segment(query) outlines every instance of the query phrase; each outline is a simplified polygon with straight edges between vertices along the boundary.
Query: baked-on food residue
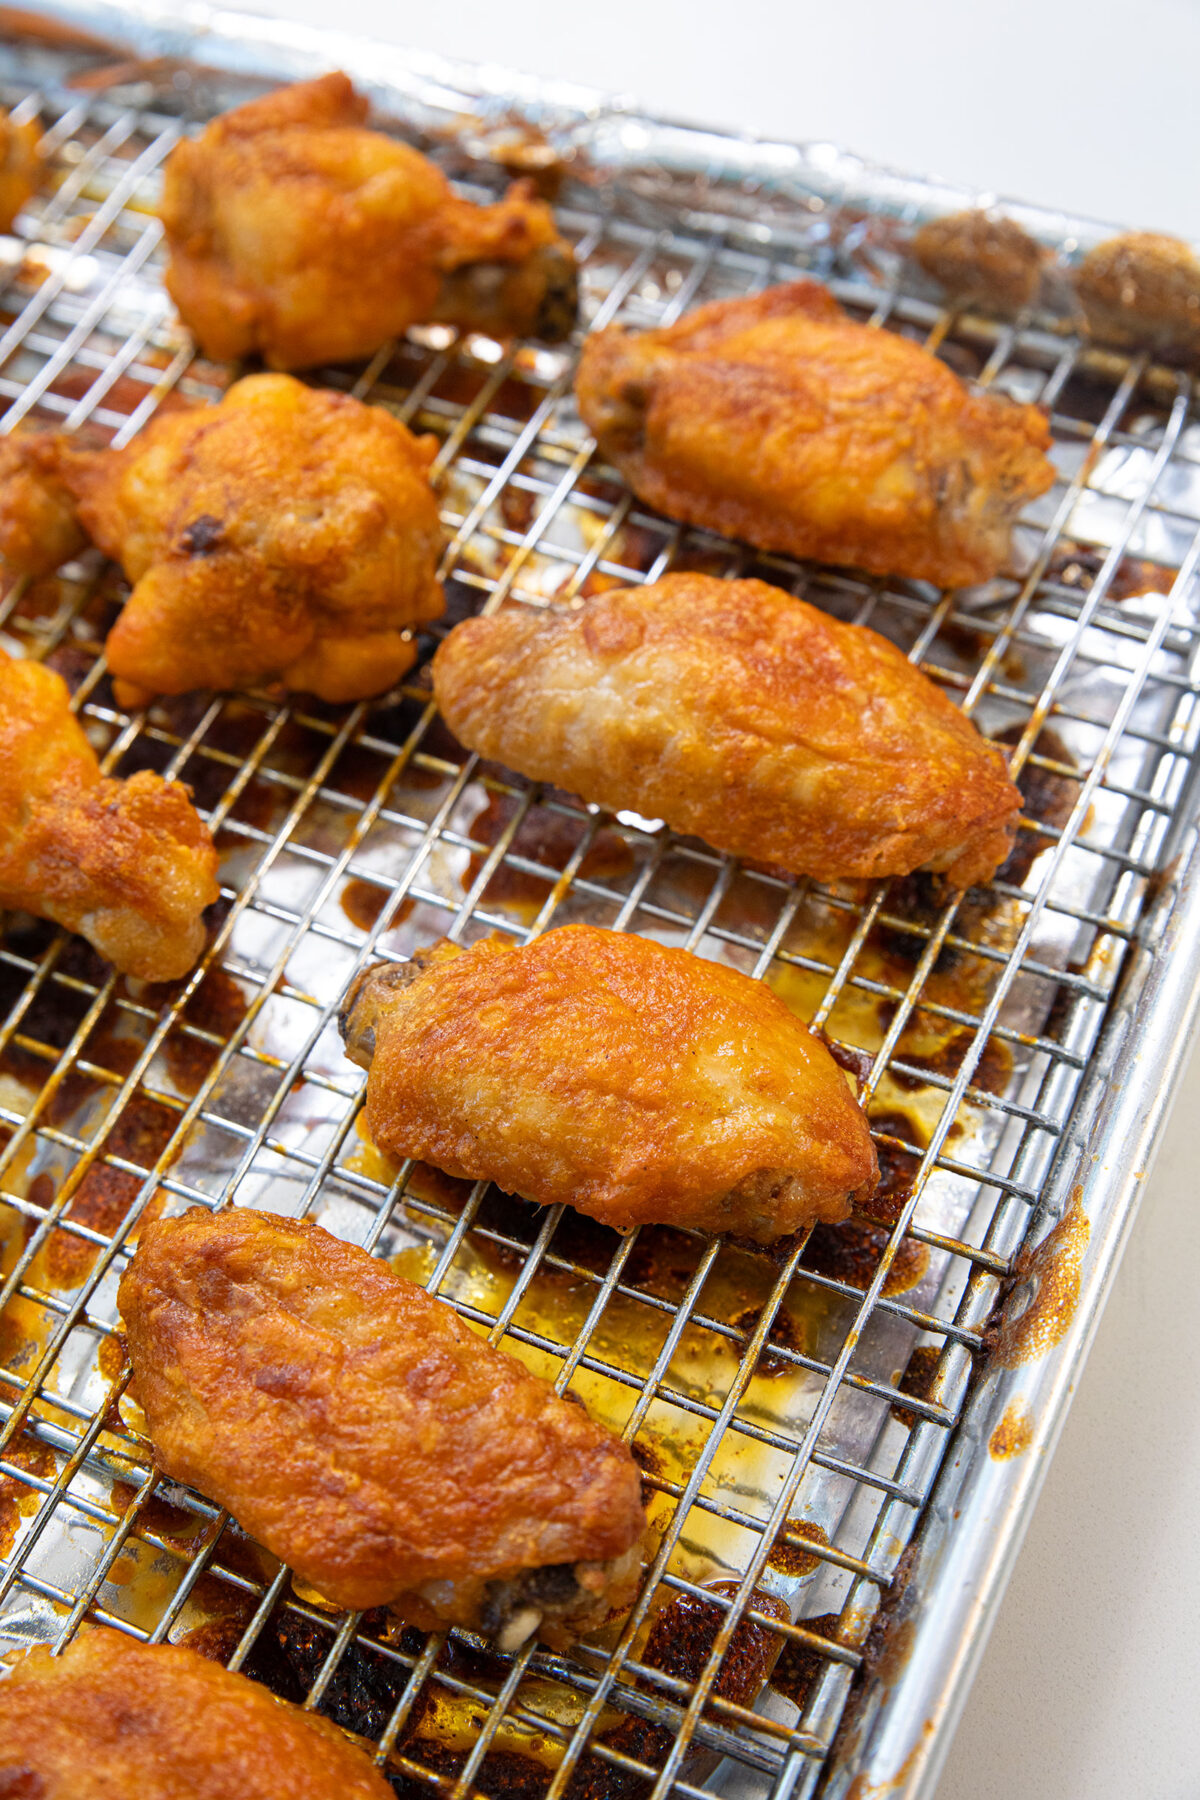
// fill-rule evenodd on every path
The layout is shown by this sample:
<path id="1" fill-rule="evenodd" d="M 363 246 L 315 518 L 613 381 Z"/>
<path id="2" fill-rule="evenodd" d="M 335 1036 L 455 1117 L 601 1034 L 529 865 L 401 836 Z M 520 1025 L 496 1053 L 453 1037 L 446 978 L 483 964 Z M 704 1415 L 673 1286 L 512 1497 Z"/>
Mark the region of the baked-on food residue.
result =
<path id="1" fill-rule="evenodd" d="M 340 72 L 283 88 L 214 119 L 197 139 L 180 141 L 166 163 L 160 212 L 170 253 L 165 285 L 208 356 L 225 360 L 259 354 L 274 368 L 293 369 L 366 356 L 416 323 L 439 321 L 504 337 L 520 334 L 557 342 L 571 330 L 576 314 L 576 271 L 573 256 L 531 181 L 514 182 L 501 202 L 481 207 L 457 196 L 440 170 L 416 150 L 366 126 L 368 103 Z"/>
<path id="2" fill-rule="evenodd" d="M 773 550 L 956 587 L 998 575 L 1008 561 L 1012 525 L 1022 506 L 1048 489 L 1054 480 L 1047 421 L 1035 407 L 972 392 L 935 356 L 895 332 L 854 323 L 821 285 L 803 280 L 747 298 L 706 304 L 668 328 L 635 333 L 612 326 L 585 341 L 575 387 L 581 413 L 603 451 L 640 498 L 674 518 Z"/>
<path id="3" fill-rule="evenodd" d="M 512 1358 L 483 1342 L 452 1310 L 366 1253 L 312 1224 L 237 1208 L 213 1214 L 197 1209 L 146 1228 L 118 1293 L 136 1386 L 159 1467 L 227 1508 L 243 1527 L 335 1605 L 355 1609 L 386 1605 L 424 1629 L 461 1624 L 512 1650 L 535 1632 L 557 1645 L 598 1626 L 633 1597 L 644 1525 L 638 1467 L 624 1444 Z"/>
<path id="4" fill-rule="evenodd" d="M 45 568 L 45 546 L 28 521 L 31 507 L 57 527 L 49 537 L 56 550 L 66 540 L 72 504 L 82 532 L 120 564 L 134 588 L 106 642 L 106 655 L 120 703 L 139 704 L 158 694 L 278 684 L 337 702 L 378 694 L 393 684 L 416 659 L 408 627 L 441 615 L 444 599 L 436 571 L 444 537 L 428 472 L 437 440 L 414 437 L 385 410 L 336 393 L 311 389 L 287 375 L 256 375 L 235 383 L 217 406 L 165 409 L 123 450 L 77 448 L 67 437 L 18 439 L 0 471 L 0 549 L 15 572 L 22 572 L 22 548 L 32 546 L 30 574 Z"/>
<path id="5" fill-rule="evenodd" d="M 0 233 L 9 233 L 16 216 L 39 186 L 41 173 L 39 153 L 40 131 L 35 121 L 17 122 L 0 107 Z"/>
<path id="6" fill-rule="evenodd" d="M 1014 1273 L 1018 1288 L 1028 1288 L 1031 1296 L 1023 1310 L 1003 1320 L 993 1340 L 992 1359 L 997 1366 L 1011 1369 L 1039 1357 L 1062 1340 L 1074 1317 L 1081 1286 L 1081 1264 L 1090 1236 L 1090 1224 L 1082 1208 L 1082 1188 L 1075 1187 L 1070 1205 L 1059 1221 L 1034 1249 L 1019 1256 Z"/>
<path id="7" fill-rule="evenodd" d="M 564 1203 L 621 1230 L 643 1223 L 673 1223 L 772 1241 L 818 1219 L 843 1220 L 855 1195 L 871 1191 L 878 1172 L 866 1120 L 829 1052 L 767 987 L 738 971 L 641 937 L 572 924 L 519 948 L 484 939 L 465 952 L 446 942 L 404 964 L 378 964 L 359 975 L 344 1004 L 341 1025 L 349 1056 L 369 1070 L 366 1122 L 375 1144 L 392 1156 L 419 1158 L 459 1178 L 484 1179 L 541 1204 Z"/>
<path id="8" fill-rule="evenodd" d="M 434 690 L 446 722 L 463 744 L 534 779 L 549 780 L 613 809 L 633 808 L 733 854 L 823 880 L 905 874 L 921 867 L 944 873 L 957 888 L 988 880 L 1011 846 L 1021 799 L 1002 757 L 939 689 L 884 638 L 866 628 L 843 623 L 765 583 L 678 573 L 646 586 L 598 594 L 580 609 L 535 611 L 515 606 L 456 625 L 433 659 Z"/>
<path id="9" fill-rule="evenodd" d="M 1020 1399 L 1014 1399 L 1006 1409 L 1000 1421 L 991 1433 L 988 1444 L 988 1454 L 994 1460 L 1006 1460 L 1023 1454 L 1033 1440 L 1034 1422 L 1028 1409 Z"/>
<path id="10" fill-rule="evenodd" d="M 62 677 L 40 664 L 0 653 L 0 905 L 35 913 L 82 935 L 123 973 L 153 981 L 173 980 L 191 970 L 205 944 L 203 910 L 218 898 L 216 853 L 209 833 L 181 785 L 144 770 L 125 780 L 101 777 L 97 757 L 71 708 Z"/>
<path id="11" fill-rule="evenodd" d="M 0 1794 L 19 1800 L 276 1800 L 282 1792 L 315 1800 L 390 1800 L 391 1786 L 365 1753 L 327 1720 L 271 1695 L 265 1688 L 178 1644 L 147 1645 L 106 1626 L 83 1626 L 58 1658 L 42 1645 L 28 1652 L 0 1685 Z"/>

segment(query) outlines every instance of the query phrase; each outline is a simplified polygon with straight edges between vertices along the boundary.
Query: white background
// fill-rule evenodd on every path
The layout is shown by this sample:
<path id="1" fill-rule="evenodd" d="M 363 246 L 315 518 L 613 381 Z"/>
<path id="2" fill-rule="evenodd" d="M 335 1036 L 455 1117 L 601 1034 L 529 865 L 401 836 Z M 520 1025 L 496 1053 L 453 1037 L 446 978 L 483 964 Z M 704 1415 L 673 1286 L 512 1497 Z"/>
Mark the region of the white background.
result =
<path id="1" fill-rule="evenodd" d="M 461 0 L 399 4 L 392 0 L 258 0 L 258 10 L 380 36 L 439 54 L 504 64 L 636 96 L 666 115 L 792 139 L 826 138 L 895 166 L 1125 224 L 1172 230 L 1200 240 L 1200 0 L 909 0 L 738 0 L 603 0 Z M 1200 1615 L 1200 1384 L 1193 1375 L 1200 1213 L 1196 1203 L 1200 1060 L 1187 1076 L 1119 1278 L 938 1791 L 938 1800 L 1191 1800 L 1200 1796 L 1200 1653 L 1195 1622 Z"/>

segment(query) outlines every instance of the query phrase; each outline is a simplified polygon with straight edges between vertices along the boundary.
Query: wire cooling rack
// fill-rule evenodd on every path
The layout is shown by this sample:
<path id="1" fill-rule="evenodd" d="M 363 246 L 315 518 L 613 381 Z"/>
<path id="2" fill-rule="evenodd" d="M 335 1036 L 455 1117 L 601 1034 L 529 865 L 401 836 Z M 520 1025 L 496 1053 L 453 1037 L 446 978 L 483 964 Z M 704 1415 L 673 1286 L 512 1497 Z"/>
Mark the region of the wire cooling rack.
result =
<path id="1" fill-rule="evenodd" d="M 402 1795 L 608 1796 L 910 1792 L 931 1769 L 996 1573 L 1031 1493 L 1030 1450 L 1049 1443 L 1131 1209 L 1126 1194 L 1186 1025 L 1197 969 L 1188 823 L 1199 730 L 1195 572 L 1200 555 L 1200 435 L 1185 374 L 1084 345 L 1052 321 L 957 314 L 906 286 L 894 209 L 774 200 L 756 215 L 747 179 L 663 206 L 648 152 L 633 173 L 571 172 L 557 210 L 582 266 L 583 326 L 664 324 L 694 305 L 816 270 L 856 318 L 915 337 L 979 387 L 1037 402 L 1051 415 L 1057 483 L 1021 524 L 1009 576 L 958 595 L 765 557 L 645 512 L 594 452 L 570 397 L 576 344 L 555 350 L 419 329 L 360 367 L 313 376 L 437 435 L 448 607 L 410 681 L 382 702 L 339 708 L 261 696 L 193 696 L 129 714 L 114 704 L 101 646 L 123 591 L 112 569 L 88 557 L 51 580 L 11 585 L 0 604 L 3 640 L 61 670 L 107 773 L 150 767 L 189 782 L 222 850 L 222 893 L 201 967 L 168 989 L 118 979 L 78 939 L 16 918 L 0 945 L 0 1648 L 65 1642 L 86 1616 L 152 1639 L 186 1640 L 360 1734 Z M 117 1330 L 115 1287 L 146 1217 L 229 1200 L 311 1218 L 381 1255 L 625 1435 L 640 1463 L 658 1548 L 632 1615 L 568 1658 L 533 1645 L 503 1657 L 466 1633 L 427 1637 L 380 1614 L 341 1615 L 242 1536 L 228 1516 L 154 1472 Z M 646 934 L 746 969 L 815 1023 L 861 1083 L 885 1178 L 866 1215 L 765 1250 L 668 1229 L 618 1236 L 559 1207 L 549 1211 L 378 1156 L 359 1130 L 363 1079 L 342 1057 L 333 1017 L 356 967 L 447 935 L 466 943 L 493 931 L 517 941 L 578 919 Z M 501 605 L 559 606 L 678 568 L 761 577 L 889 636 L 1010 752 L 1027 801 L 1017 848 L 990 887 L 949 902 L 923 879 L 826 889 L 741 866 L 632 813 L 613 816 L 464 753 L 437 719 L 427 655 L 455 618 Z M 164 296 L 155 201 L 162 162 L 187 123 L 251 90 L 228 75 L 143 65 L 71 91 L 72 52 L 14 49 L 0 63 L 3 102 L 43 120 L 49 179 L 5 246 L 0 304 L 0 426 L 88 424 L 125 443 L 172 392 L 214 400 L 232 373 L 199 360 Z M 440 150 L 477 199 L 504 185 L 495 164 L 464 161 L 460 130 Z M 1141 1033 L 1142 1084 L 1115 1082 L 1132 1033 Z M 1070 1185 L 1086 1149 L 1110 1179 Z"/>

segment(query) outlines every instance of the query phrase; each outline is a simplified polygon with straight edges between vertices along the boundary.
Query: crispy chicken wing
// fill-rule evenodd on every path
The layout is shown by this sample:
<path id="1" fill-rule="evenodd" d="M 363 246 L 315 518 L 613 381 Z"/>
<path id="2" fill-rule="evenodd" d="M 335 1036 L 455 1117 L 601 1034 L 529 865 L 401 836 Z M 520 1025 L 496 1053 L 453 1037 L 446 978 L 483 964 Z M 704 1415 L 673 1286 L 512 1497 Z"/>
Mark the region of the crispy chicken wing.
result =
<path id="1" fill-rule="evenodd" d="M 567 334 L 576 318 L 576 275 L 573 256 L 530 182 L 520 181 L 495 205 L 480 207 L 456 196 L 443 174 L 419 152 L 365 126 L 368 104 L 341 72 L 267 94 L 214 120 L 196 140 L 182 140 L 167 162 L 161 210 L 171 257 L 166 279 L 171 296 L 207 355 L 225 360 L 260 353 L 271 366 L 292 369 L 365 356 L 415 323 L 440 321 L 501 336 L 530 335 L 554 342 Z"/>
<path id="2" fill-rule="evenodd" d="M 87 540 L 78 519 L 74 498 L 65 486 L 59 470 L 62 441 L 59 434 L 49 430 L 0 436 L 0 564 L 10 576 L 40 576 L 50 573 L 85 547 Z"/>
<path id="3" fill-rule="evenodd" d="M 0 107 L 0 234 L 9 232 L 18 213 L 39 186 L 41 173 L 38 151 L 40 131 L 34 120 L 18 124 Z"/>
<path id="4" fill-rule="evenodd" d="M 674 518 L 740 538 L 766 549 L 956 586 L 995 576 L 1008 557 L 1012 523 L 1023 504 L 1052 485 L 1048 426 L 1035 407 L 971 393 L 941 361 L 901 335 L 851 322 L 823 287 L 803 280 L 747 298 L 704 305 L 670 328 L 634 333 L 610 327 L 586 341 L 575 384 L 580 411 L 603 451 L 642 499 Z"/>
<path id="5" fill-rule="evenodd" d="M 208 830 L 193 810 L 184 787 L 144 770 L 123 781 L 100 776 L 97 757 L 70 708 L 67 687 L 56 673 L 37 663 L 11 659 L 0 650 L 0 905 L 36 913 L 81 934 L 122 972 L 156 982 L 180 977 L 193 967 L 204 944 L 203 909 L 218 898 L 216 854 Z"/>
<path id="6" fill-rule="evenodd" d="M 460 1178 L 484 1178 L 540 1204 L 565 1203 L 620 1230 L 651 1221 L 730 1232 L 768 1242 L 819 1220 L 838 1221 L 876 1185 L 877 1165 L 866 1121 L 828 1051 L 768 988 L 736 970 L 642 938 L 580 925 L 555 929 L 521 949 L 484 939 L 465 953 L 447 942 L 403 965 L 380 964 L 363 972 L 349 992 L 340 1023 L 350 1057 L 368 1069 L 367 1124 L 375 1143 L 393 1156 L 418 1158 Z"/>
<path id="7" fill-rule="evenodd" d="M 1166 234 L 1133 231 L 1102 242 L 1087 254 L 1074 277 L 1089 333 L 1102 340 L 1125 347 L 1151 346 L 1164 354 L 1192 360 L 1200 355 L 1200 261 L 1188 243 Z"/>
<path id="8" fill-rule="evenodd" d="M 388 1604 L 420 1626 L 461 1623 L 512 1649 L 536 1630 L 553 1643 L 593 1628 L 631 1598 L 644 1523 L 637 1466 L 621 1442 L 509 1356 L 487 1345 L 447 1307 L 365 1252 L 310 1224 L 237 1208 L 212 1215 L 196 1207 L 183 1216 L 146 1227 L 119 1292 L 136 1386 L 160 1467 L 228 1508 L 244 1527 L 335 1604 L 355 1609 Z"/>
<path id="9" fill-rule="evenodd" d="M 736 855 L 823 880 L 905 874 L 924 866 L 961 887 L 989 879 L 1010 848 L 1021 799 L 1001 755 L 926 677 L 889 642 L 866 628 L 842 623 L 762 582 L 679 574 L 644 587 L 601 594 L 580 610 L 537 612 L 516 607 L 458 624 L 441 645 L 433 664 L 434 689 L 446 721 L 462 743 L 534 779 L 548 780 L 612 809 L 633 808 Z"/>
<path id="10" fill-rule="evenodd" d="M 69 495 L 85 532 L 121 566 L 134 587 L 105 646 L 119 701 L 135 705 L 157 694 L 280 683 L 334 702 L 381 693 L 411 666 L 417 652 L 405 628 L 441 614 L 444 596 L 435 574 L 443 538 L 428 471 L 436 440 L 415 438 L 386 411 L 337 394 L 311 389 L 287 375 L 257 375 L 235 383 L 216 407 L 181 408 L 161 413 L 123 451 L 79 449 L 68 438 L 15 445 L 7 506 L 0 498 L 0 544 L 19 568 L 23 545 L 39 541 L 29 518 L 40 506 L 50 520 Z"/>
<path id="11" fill-rule="evenodd" d="M 147 1645 L 106 1627 L 84 1626 L 58 1658 L 41 1645 L 27 1653 L 0 1684 L 0 1795 L 17 1800 L 284 1800 L 390 1800 L 392 1787 L 365 1754 L 325 1719 L 272 1696 L 265 1688 L 180 1645 Z"/>

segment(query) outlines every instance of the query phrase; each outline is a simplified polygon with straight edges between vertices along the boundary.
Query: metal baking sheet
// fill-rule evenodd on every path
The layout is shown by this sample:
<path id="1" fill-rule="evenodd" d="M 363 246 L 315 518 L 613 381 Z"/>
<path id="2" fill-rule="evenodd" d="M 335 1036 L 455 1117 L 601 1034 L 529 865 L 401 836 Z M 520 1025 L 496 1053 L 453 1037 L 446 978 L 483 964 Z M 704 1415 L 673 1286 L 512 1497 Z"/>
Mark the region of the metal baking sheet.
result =
<path id="1" fill-rule="evenodd" d="M 630 102 L 233 14 L 142 6 L 47 6 L 10 23 L 0 55 L 0 100 L 41 114 L 51 180 L 0 246 L 0 430 L 28 418 L 130 436 L 172 389 L 215 399 L 232 372 L 198 360 L 164 296 L 154 202 L 162 162 L 179 133 L 270 83 L 342 65 L 370 91 L 379 119 L 432 153 L 473 196 L 493 196 L 515 170 L 549 181 L 583 269 L 583 324 L 667 322 L 691 305 L 811 272 L 857 317 L 923 340 L 970 381 L 1048 407 L 1057 485 L 1024 516 L 1012 577 L 957 595 L 769 558 L 646 513 L 597 457 L 570 398 L 575 345 L 552 350 L 420 329 L 360 367 L 315 375 L 436 434 L 451 620 L 486 605 L 553 605 L 676 567 L 761 576 L 888 635 L 1015 752 L 1028 790 L 1029 828 L 991 888 L 947 907 L 919 880 L 828 890 L 745 869 L 634 814 L 607 815 L 466 755 L 436 719 L 422 664 L 387 702 L 337 709 L 263 697 L 198 696 L 126 715 L 112 701 L 101 648 L 121 584 L 94 559 L 0 599 L 3 641 L 62 669 L 107 770 L 157 767 L 190 781 L 222 847 L 223 900 L 202 970 L 168 991 L 120 981 L 74 940 L 16 919 L 0 945 L 0 1363 L 0 1649 L 65 1639 L 87 1612 L 152 1637 L 186 1637 L 364 1734 L 403 1795 L 927 1795 L 1120 1251 L 1191 1023 L 1198 970 L 1195 833 L 1200 442 L 1188 372 L 1078 337 L 1069 274 L 1109 227 L 1005 204 L 1048 256 L 1038 302 L 1016 318 L 956 310 L 911 261 L 911 231 L 927 218 L 994 200 L 882 171 L 830 146 L 767 145 L 647 118 Z M 631 1624 L 569 1659 L 529 1646 L 514 1659 L 334 1612 L 253 1548 L 211 1506 L 154 1475 L 115 1332 L 115 1285 L 145 1213 L 230 1200 L 308 1216 L 377 1251 L 631 1437 L 662 1543 Z M 887 1181 L 874 1217 L 763 1253 L 670 1231 L 629 1238 L 380 1160 L 358 1130 L 362 1078 L 342 1059 L 332 1014 L 356 966 L 444 935 L 521 937 L 581 918 L 688 946 L 768 981 L 861 1071 Z"/>

